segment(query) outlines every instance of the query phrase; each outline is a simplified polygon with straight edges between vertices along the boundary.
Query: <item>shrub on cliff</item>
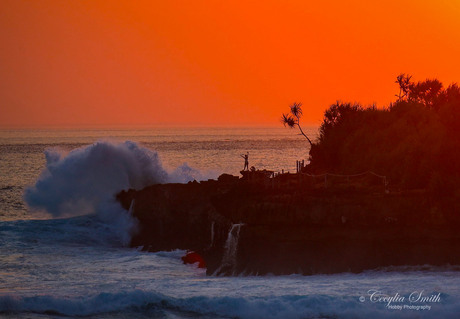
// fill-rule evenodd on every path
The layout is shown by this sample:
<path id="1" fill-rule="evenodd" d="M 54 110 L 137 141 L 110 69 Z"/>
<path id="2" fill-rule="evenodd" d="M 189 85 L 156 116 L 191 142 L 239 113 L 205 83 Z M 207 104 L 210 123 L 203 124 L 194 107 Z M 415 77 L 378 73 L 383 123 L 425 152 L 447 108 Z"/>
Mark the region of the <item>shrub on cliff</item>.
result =
<path id="1" fill-rule="evenodd" d="M 333 172 L 344 174 L 354 174 L 370 170 L 388 177 L 392 184 L 407 188 L 426 188 L 445 193 L 450 189 L 459 188 L 460 174 L 460 89 L 455 83 L 446 88 L 437 79 L 414 83 L 410 77 L 404 75 L 404 81 L 399 81 L 400 89 L 398 100 L 385 109 L 378 109 L 374 106 L 365 108 L 357 104 L 337 102 L 326 109 L 318 140 L 312 143 L 310 154 L 310 164 L 306 170 L 315 173 Z"/>

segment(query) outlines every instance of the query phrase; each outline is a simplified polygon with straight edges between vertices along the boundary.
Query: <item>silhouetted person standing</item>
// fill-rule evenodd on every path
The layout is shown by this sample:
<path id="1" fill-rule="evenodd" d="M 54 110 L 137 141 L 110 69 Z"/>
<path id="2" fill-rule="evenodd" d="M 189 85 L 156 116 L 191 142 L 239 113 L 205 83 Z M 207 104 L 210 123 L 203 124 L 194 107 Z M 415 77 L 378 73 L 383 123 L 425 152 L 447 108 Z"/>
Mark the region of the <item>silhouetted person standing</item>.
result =
<path id="1" fill-rule="evenodd" d="M 244 158 L 245 162 L 244 164 L 244 168 L 243 171 L 245 170 L 249 170 L 249 161 L 248 163 L 249 152 L 245 153 L 247 154 L 242 154 L 241 157 Z"/>

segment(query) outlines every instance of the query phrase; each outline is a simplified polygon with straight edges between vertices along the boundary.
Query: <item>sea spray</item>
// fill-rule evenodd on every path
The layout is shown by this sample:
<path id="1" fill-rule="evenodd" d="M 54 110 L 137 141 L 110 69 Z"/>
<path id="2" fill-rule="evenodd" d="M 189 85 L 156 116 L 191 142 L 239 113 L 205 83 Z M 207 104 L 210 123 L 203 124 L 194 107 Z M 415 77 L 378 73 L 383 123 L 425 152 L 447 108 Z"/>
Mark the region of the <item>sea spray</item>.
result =
<path id="1" fill-rule="evenodd" d="M 214 229 L 215 225 L 215 221 L 212 221 L 211 226 L 211 238 L 210 247 L 212 247 L 214 243 L 214 238 L 215 234 Z"/>
<path id="2" fill-rule="evenodd" d="M 133 214 L 135 202 L 135 200 L 134 198 L 131 202 L 128 212 L 128 213 L 131 217 Z"/>
<path id="3" fill-rule="evenodd" d="M 239 237 L 241 227 L 245 224 L 240 223 L 238 224 L 232 224 L 228 234 L 224 248 L 224 252 L 222 260 L 221 265 L 215 272 L 217 274 L 222 273 L 222 271 L 229 271 L 232 273 L 234 273 L 236 267 L 237 259 L 237 253 Z"/>
<path id="4" fill-rule="evenodd" d="M 141 189 L 149 185 L 170 182 L 187 182 L 202 177 L 199 171 L 191 168 L 185 163 L 169 175 L 164 169 L 157 153 L 130 141 L 118 143 L 101 141 L 88 146 L 75 149 L 66 154 L 56 149 L 49 149 L 45 151 L 46 167 L 34 185 L 26 189 L 24 196 L 25 201 L 32 210 L 45 211 L 55 218 L 70 217 L 91 214 L 95 214 L 103 221 L 108 223 L 113 230 L 119 232 L 123 243 L 128 243 L 137 226 L 135 220 L 115 201 L 115 195 L 122 190 L 131 189 Z"/>
<path id="5" fill-rule="evenodd" d="M 46 167 L 39 178 L 35 185 L 26 189 L 24 197 L 27 203 L 32 209 L 44 209 L 54 217 L 67 217 L 95 213 L 101 204 L 114 200 L 115 194 L 121 190 L 130 188 L 139 189 L 151 184 L 166 182 L 168 176 L 162 166 L 157 153 L 139 146 L 135 143 L 129 141 L 124 143 L 98 142 L 91 145 L 73 150 L 65 156 L 57 150 L 46 150 Z"/>
<path id="6" fill-rule="evenodd" d="M 195 169 L 191 167 L 186 163 L 184 163 L 171 172 L 168 173 L 167 182 L 172 183 L 186 183 L 194 180 L 199 181 L 217 177 L 215 172 L 208 171 L 204 173 L 202 171 Z"/>

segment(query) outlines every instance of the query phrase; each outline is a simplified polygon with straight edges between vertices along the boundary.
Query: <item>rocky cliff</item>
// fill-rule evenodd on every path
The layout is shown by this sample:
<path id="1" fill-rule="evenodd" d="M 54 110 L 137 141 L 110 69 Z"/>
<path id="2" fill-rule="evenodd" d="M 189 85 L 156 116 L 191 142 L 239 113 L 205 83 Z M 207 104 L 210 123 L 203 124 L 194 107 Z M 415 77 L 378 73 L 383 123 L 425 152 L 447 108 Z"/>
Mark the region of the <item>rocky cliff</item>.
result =
<path id="1" fill-rule="evenodd" d="M 139 221 L 139 232 L 132 239 L 131 246 L 140 246 L 149 251 L 180 249 L 194 250 L 203 257 L 207 265 L 207 273 L 228 275 L 247 274 L 315 274 L 319 273 L 354 272 L 394 265 L 430 265 L 460 264 L 460 205 L 452 198 L 432 198 L 422 191 L 408 193 L 388 194 L 377 188 L 336 188 L 320 189 L 299 184 L 295 182 L 280 184 L 271 179 L 249 181 L 226 175 L 214 181 L 153 185 L 140 191 L 130 190 L 121 192 L 116 197 L 127 210 L 131 206 L 132 213 Z"/>

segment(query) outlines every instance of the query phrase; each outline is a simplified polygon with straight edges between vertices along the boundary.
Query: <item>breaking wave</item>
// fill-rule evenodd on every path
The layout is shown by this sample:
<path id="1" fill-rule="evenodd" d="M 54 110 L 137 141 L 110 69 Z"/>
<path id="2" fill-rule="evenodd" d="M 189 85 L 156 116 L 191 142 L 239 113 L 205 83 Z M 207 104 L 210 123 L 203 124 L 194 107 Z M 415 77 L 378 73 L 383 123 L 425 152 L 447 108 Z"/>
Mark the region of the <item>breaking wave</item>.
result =
<path id="1" fill-rule="evenodd" d="M 136 228 L 136 223 L 119 204 L 115 199 L 115 195 L 122 190 L 131 189 L 141 189 L 149 185 L 170 182 L 185 182 L 202 178 L 201 173 L 185 164 L 170 173 L 165 170 L 157 153 L 130 141 L 119 143 L 100 141 L 88 146 L 76 149 L 66 153 L 57 149 L 50 149 L 45 151 L 46 161 L 46 167 L 35 184 L 25 190 L 24 199 L 32 211 L 45 211 L 54 218 L 71 217 L 91 214 L 95 214 L 101 219 L 109 223 L 119 230 L 124 243 L 129 242 L 129 238 Z"/>
<path id="2" fill-rule="evenodd" d="M 35 313 L 54 314 L 68 316 L 85 316 L 108 313 L 123 313 L 127 315 L 134 313 L 148 315 L 155 311 L 159 318 L 171 311 L 179 314 L 178 318 L 182 318 L 181 313 L 188 318 L 202 317 L 213 318 L 336 318 L 388 318 L 388 316 L 395 318 L 456 318 L 460 309 L 460 305 L 447 295 L 442 297 L 448 302 L 438 305 L 436 309 L 415 311 L 392 311 L 381 305 L 359 302 L 358 296 L 351 296 L 347 297 L 320 295 L 301 296 L 295 295 L 255 297 L 208 297 L 202 296 L 182 298 L 174 298 L 159 293 L 136 290 L 131 292 L 113 293 L 103 293 L 89 297 L 69 298 L 46 296 L 25 297 L 21 298 L 9 296 L 0 297 L 0 313 Z"/>

